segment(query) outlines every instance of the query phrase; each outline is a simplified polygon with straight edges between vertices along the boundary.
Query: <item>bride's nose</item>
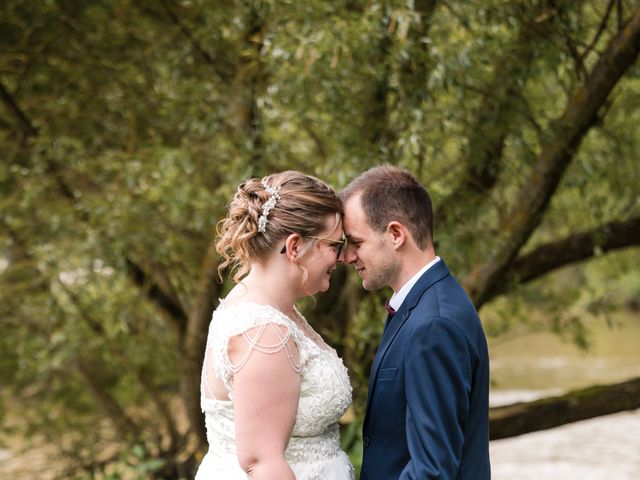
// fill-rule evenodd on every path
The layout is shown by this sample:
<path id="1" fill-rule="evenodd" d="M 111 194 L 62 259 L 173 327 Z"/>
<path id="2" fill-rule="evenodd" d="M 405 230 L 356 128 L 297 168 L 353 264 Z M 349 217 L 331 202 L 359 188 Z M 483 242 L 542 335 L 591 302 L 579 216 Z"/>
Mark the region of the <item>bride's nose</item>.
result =
<path id="1" fill-rule="evenodd" d="M 351 263 L 355 260 L 355 256 L 352 251 L 352 250 L 348 244 L 347 244 L 338 257 L 337 260 L 338 263 L 342 263 L 347 264 Z"/>

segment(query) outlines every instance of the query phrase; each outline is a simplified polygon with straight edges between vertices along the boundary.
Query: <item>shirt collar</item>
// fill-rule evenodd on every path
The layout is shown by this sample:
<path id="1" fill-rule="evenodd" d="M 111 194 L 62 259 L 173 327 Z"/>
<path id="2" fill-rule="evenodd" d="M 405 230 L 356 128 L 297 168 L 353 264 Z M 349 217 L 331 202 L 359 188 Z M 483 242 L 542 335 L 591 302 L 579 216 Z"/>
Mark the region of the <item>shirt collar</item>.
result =
<path id="1" fill-rule="evenodd" d="M 407 296 L 415 284 L 421 277 L 424 273 L 439 261 L 440 261 L 440 257 L 436 256 L 433 260 L 420 269 L 414 276 L 401 287 L 399 291 L 394 293 L 390 299 L 389 304 L 393 309 L 397 311 L 400 307 Z"/>

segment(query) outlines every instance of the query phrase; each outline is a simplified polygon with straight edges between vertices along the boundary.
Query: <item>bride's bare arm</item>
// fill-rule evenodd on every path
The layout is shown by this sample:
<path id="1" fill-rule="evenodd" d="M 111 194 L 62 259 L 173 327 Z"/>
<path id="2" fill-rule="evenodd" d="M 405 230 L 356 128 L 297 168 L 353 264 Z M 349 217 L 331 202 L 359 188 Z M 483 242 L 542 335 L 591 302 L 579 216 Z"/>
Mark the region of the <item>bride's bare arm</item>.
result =
<path id="1" fill-rule="evenodd" d="M 248 331 L 244 335 L 230 338 L 228 346 L 229 359 L 234 366 L 233 392 L 234 398 L 236 440 L 238 460 L 241 466 L 252 480 L 295 480 L 295 476 L 286 461 L 284 455 L 295 421 L 300 392 L 299 355 L 298 349 L 288 333 L 287 328 L 279 325 L 270 324 L 265 327 L 257 327 Z"/>

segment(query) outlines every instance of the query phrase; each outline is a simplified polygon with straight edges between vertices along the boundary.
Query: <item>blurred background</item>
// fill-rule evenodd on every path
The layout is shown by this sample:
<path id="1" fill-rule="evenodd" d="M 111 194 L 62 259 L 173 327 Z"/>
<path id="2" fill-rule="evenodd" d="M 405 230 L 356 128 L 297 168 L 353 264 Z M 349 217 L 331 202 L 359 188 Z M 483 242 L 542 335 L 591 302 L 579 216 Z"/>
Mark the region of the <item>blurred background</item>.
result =
<path id="1" fill-rule="evenodd" d="M 210 314 L 232 284 L 217 278 L 219 258 L 212 247 L 217 225 L 238 182 L 292 168 L 323 178 L 338 190 L 368 167 L 388 162 L 409 169 L 427 186 L 435 203 L 435 248 L 475 301 L 489 340 L 492 365 L 491 457 L 495 479 L 640 479 L 640 71 L 640 5 L 634 0 L 307 0 L 3 0 L 0 7 L 0 477 L 19 479 L 188 479 L 207 450 L 199 401 L 200 368 Z M 310 322 L 344 356 L 354 387 L 354 405 L 343 420 L 343 443 L 357 467 L 368 372 L 382 329 L 386 292 L 366 293 L 352 269 L 343 266 L 333 274 L 331 291 L 301 305 Z"/>

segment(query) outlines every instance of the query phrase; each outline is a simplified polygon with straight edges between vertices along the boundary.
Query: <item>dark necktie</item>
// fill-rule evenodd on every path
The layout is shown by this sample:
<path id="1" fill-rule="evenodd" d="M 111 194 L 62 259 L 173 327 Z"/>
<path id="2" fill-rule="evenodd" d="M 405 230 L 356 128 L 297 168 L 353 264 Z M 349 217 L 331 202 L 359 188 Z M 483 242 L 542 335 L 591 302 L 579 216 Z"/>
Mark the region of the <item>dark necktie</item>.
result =
<path id="1" fill-rule="evenodd" d="M 390 302 L 386 302 L 385 307 L 390 317 L 393 317 L 396 312 L 396 310 L 388 303 Z"/>
<path id="2" fill-rule="evenodd" d="M 387 329 L 392 319 L 396 312 L 396 310 L 392 308 L 388 302 L 386 302 L 385 307 L 388 313 L 388 317 L 387 318 L 384 326 L 383 333 L 386 332 Z"/>

